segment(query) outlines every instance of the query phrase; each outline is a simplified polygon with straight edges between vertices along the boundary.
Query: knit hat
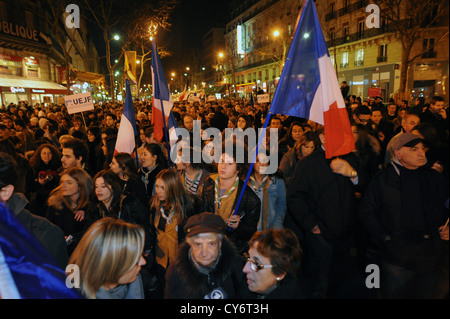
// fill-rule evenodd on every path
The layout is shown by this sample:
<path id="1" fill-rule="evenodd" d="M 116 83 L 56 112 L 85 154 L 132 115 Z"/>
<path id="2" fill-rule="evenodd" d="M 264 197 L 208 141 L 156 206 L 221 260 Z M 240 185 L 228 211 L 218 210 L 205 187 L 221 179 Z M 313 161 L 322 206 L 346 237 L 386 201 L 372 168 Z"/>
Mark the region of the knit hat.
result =
<path id="1" fill-rule="evenodd" d="M 187 221 L 184 229 L 187 237 L 191 237 L 201 233 L 207 233 L 211 232 L 216 233 L 224 233 L 226 225 L 222 218 L 218 215 L 213 214 L 208 212 L 204 212 L 196 215 L 191 216 Z"/>
<path id="2" fill-rule="evenodd" d="M 392 145 L 392 150 L 398 150 L 403 147 L 412 147 L 416 145 L 421 142 L 423 143 L 425 141 L 422 139 L 417 135 L 410 133 L 403 133 L 396 137 Z"/>

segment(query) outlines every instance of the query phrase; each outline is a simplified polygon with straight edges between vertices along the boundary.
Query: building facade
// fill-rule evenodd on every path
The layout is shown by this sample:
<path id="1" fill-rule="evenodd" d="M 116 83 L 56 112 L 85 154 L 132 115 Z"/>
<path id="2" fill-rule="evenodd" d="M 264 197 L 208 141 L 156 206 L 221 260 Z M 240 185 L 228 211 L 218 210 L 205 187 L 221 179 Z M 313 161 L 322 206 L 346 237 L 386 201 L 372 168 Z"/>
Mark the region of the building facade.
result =
<path id="1" fill-rule="evenodd" d="M 226 25 L 225 38 L 226 48 L 222 62 L 224 69 L 224 83 L 230 84 L 236 95 L 243 97 L 248 96 L 251 91 L 261 90 L 272 95 L 275 91 L 294 32 L 303 0 L 262 0 L 260 1 L 246 1 L 236 2 L 233 11 L 233 19 Z"/>
<path id="2" fill-rule="evenodd" d="M 372 12 L 366 8 L 374 1 L 364 0 L 315 0 L 316 7 L 331 59 L 335 67 L 339 82 L 346 81 L 350 87 L 350 93 L 363 99 L 380 95 L 386 103 L 391 98 L 413 100 L 420 95 L 428 100 L 434 95 L 440 95 L 449 98 L 449 63 L 448 11 L 430 26 L 420 32 L 420 37 L 415 40 L 409 58 L 413 61 L 408 64 L 405 94 L 400 94 L 403 46 L 398 34 L 383 16 L 389 8 L 380 7 L 379 26 L 373 27 L 365 21 Z M 250 92 L 260 88 L 266 93 L 274 94 L 294 32 L 303 1 L 299 0 L 248 0 L 234 1 L 233 18 L 226 26 L 225 37 L 226 52 L 222 62 L 224 69 L 224 82 L 231 85 L 239 96 L 246 96 Z"/>
<path id="3" fill-rule="evenodd" d="M 418 96 L 426 97 L 427 102 L 433 95 L 443 95 L 448 102 L 448 63 L 449 59 L 448 48 L 448 14 L 421 33 L 421 37 L 416 39 L 409 58 L 415 58 L 408 67 L 405 95 L 399 95 L 403 47 L 398 35 L 388 20 L 384 18 L 383 10 L 390 10 L 381 6 L 379 24 L 376 28 L 365 21 L 372 11 L 366 9 L 373 1 L 365 0 L 317 0 L 316 6 L 331 58 L 335 66 L 339 82 L 346 81 L 350 87 L 349 94 L 358 96 L 364 99 L 375 96 L 381 96 L 386 103 L 391 98 L 405 98 L 412 102 Z"/>
<path id="4" fill-rule="evenodd" d="M 38 103 L 63 103 L 63 98 L 68 92 L 65 82 L 66 63 L 62 48 L 55 37 L 54 29 L 49 23 L 49 12 L 46 8 L 47 2 L 43 1 L 18 0 L 13 2 L 2 0 L 0 4 L 0 104 L 6 106 L 23 102 L 34 105 Z M 64 45 L 68 48 L 70 69 L 74 70 L 77 76 L 72 77 L 70 93 L 82 90 L 82 86 L 93 85 L 83 81 L 83 75 L 94 74 L 99 78 L 98 55 L 94 45 L 89 41 L 85 27 L 82 23 L 79 29 L 68 29 L 64 23 L 63 12 L 61 12 L 61 29 L 66 36 Z M 68 36 L 68 31 L 72 36 Z"/>

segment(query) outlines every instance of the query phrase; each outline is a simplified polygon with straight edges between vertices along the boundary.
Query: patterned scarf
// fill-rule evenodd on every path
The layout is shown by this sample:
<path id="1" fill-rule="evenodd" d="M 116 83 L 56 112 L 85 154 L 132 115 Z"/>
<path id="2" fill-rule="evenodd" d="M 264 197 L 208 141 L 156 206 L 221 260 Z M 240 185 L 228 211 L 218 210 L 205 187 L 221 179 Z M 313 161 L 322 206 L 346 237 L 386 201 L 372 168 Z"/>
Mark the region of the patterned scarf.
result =
<path id="1" fill-rule="evenodd" d="M 219 176 L 217 176 L 217 177 L 215 180 L 215 204 L 217 205 L 218 209 L 221 209 L 221 203 L 223 199 L 227 198 L 237 189 L 239 182 L 239 178 L 237 175 L 235 181 L 231 187 L 227 190 L 223 196 L 219 196 L 220 189 L 219 186 Z"/>

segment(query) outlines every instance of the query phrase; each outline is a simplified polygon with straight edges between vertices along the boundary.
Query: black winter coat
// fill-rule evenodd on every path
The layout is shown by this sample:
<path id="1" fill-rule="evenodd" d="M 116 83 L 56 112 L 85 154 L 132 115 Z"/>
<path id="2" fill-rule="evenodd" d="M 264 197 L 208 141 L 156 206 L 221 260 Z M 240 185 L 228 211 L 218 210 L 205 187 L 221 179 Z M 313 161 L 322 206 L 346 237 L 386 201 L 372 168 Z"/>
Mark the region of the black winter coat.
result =
<path id="1" fill-rule="evenodd" d="M 414 223 L 413 211 L 403 212 L 402 207 L 401 177 L 391 163 L 387 168 L 378 173 L 374 178 L 367 189 L 359 207 L 359 218 L 373 237 L 380 245 L 380 256 L 382 261 L 421 272 L 436 270 L 441 260 L 445 242 L 439 238 L 438 228 L 445 224 L 449 212 L 445 207 L 445 202 L 448 198 L 448 190 L 441 175 L 436 171 L 425 167 L 419 168 L 418 177 L 422 186 L 422 193 L 417 195 L 411 193 L 411 196 L 420 197 L 423 208 L 423 221 L 419 223 Z M 391 240 L 385 240 L 387 236 L 391 236 Z"/>
<path id="2" fill-rule="evenodd" d="M 356 220 L 354 196 L 354 192 L 364 184 L 364 173 L 360 170 L 358 161 L 355 155 L 351 153 L 340 157 L 348 162 L 357 171 L 359 182 L 356 187 L 349 178 L 332 172 L 330 166 L 331 160 L 326 160 L 323 148 L 318 148 L 315 152 L 297 163 L 293 177 L 291 179 L 287 193 L 287 213 L 284 224 L 287 227 L 291 229 L 300 237 L 303 232 L 310 231 L 318 224 L 323 236 L 330 240 L 342 238 L 348 234 L 352 226 Z"/>
<path id="3" fill-rule="evenodd" d="M 222 243 L 220 260 L 214 269 L 208 275 L 200 273 L 190 260 L 189 255 L 190 246 L 186 242 L 179 247 L 176 261 L 168 267 L 166 278 L 165 299 L 202 299 L 213 290 L 220 287 L 226 294 L 227 298 L 232 299 L 240 298 L 240 292 L 243 288 L 241 284 L 245 283 L 245 277 L 242 271 L 244 264 L 242 258 L 238 256 L 234 246 L 227 238 L 223 238 Z"/>

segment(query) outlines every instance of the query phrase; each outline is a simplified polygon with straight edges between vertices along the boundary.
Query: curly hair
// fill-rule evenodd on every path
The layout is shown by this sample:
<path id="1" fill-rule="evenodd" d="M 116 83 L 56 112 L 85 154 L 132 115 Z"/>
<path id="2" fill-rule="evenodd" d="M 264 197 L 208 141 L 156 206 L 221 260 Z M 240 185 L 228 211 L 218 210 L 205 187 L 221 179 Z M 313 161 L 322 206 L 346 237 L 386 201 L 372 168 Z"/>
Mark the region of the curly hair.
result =
<path id="1" fill-rule="evenodd" d="M 30 165 L 34 168 L 38 167 L 44 164 L 41 157 L 41 153 L 44 148 L 48 148 L 51 152 L 52 153 L 52 157 L 49 163 L 50 166 L 53 167 L 57 168 L 61 166 L 61 154 L 57 148 L 50 144 L 46 143 L 40 145 L 33 154 L 31 158 L 30 159 Z"/>

